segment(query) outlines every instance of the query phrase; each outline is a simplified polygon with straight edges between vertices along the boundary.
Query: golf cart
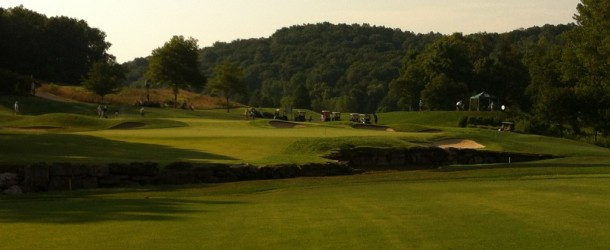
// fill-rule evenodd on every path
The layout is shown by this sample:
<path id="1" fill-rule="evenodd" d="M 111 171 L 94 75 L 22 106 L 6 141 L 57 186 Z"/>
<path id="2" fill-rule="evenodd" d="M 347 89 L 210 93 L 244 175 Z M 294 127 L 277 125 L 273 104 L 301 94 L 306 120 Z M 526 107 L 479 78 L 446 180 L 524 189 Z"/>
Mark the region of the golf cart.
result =
<path id="1" fill-rule="evenodd" d="M 299 121 L 303 122 L 306 121 L 306 112 L 304 111 L 297 111 L 297 113 L 294 118 L 295 121 Z"/>
<path id="2" fill-rule="evenodd" d="M 341 113 L 339 112 L 332 112 L 331 116 L 331 120 L 334 121 L 340 121 L 341 119 Z"/>
<path id="3" fill-rule="evenodd" d="M 331 121 L 331 112 L 329 111 L 323 110 L 321 113 L 321 121 L 323 122 L 327 122 Z"/>
<path id="4" fill-rule="evenodd" d="M 514 123 L 512 122 L 502 122 L 502 124 L 500 128 L 499 127 L 498 131 L 507 131 L 509 132 L 514 130 Z"/>
<path id="5" fill-rule="evenodd" d="M 371 124 L 371 118 L 369 114 L 359 114 L 360 119 L 359 122 L 365 124 Z"/>
<path id="6" fill-rule="evenodd" d="M 288 119 L 287 115 L 284 113 L 285 114 L 280 114 L 280 109 L 276 109 L 273 116 L 273 119 L 282 120 L 287 121 Z"/>

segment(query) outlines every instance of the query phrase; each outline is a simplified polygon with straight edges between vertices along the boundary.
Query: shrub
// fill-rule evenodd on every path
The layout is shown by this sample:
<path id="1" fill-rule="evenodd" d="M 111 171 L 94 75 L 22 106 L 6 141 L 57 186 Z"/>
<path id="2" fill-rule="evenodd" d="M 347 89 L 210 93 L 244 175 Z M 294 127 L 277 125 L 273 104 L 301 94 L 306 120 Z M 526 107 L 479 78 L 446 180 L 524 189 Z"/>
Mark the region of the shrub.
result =
<path id="1" fill-rule="evenodd" d="M 467 120 L 467 124 L 470 125 L 476 126 L 478 123 L 478 118 L 476 117 L 468 117 Z"/>
<path id="2" fill-rule="evenodd" d="M 462 128 L 464 128 L 468 125 L 468 121 L 469 117 L 465 116 L 464 116 L 460 118 L 458 122 L 458 126 Z"/>
<path id="3" fill-rule="evenodd" d="M 29 93 L 31 86 L 31 78 L 26 77 L 5 69 L 0 69 L 0 93 L 9 94 L 25 94 Z"/>

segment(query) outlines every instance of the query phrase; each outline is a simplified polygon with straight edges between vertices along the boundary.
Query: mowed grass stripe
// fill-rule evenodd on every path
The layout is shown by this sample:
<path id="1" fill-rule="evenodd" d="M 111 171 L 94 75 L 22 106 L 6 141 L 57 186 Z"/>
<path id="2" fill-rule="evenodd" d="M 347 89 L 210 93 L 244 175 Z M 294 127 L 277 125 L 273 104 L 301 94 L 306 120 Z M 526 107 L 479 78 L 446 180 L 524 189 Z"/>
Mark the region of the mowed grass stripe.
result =
<path id="1" fill-rule="evenodd" d="M 34 194 L 16 198 L 0 198 L 0 238 L 10 249 L 30 249 L 41 246 L 39 242 L 24 238 L 46 239 L 53 242 L 57 249 L 67 247 L 94 249 L 104 249 L 128 246 L 134 249 L 166 249 L 173 246 L 182 249 L 220 248 L 315 249 L 359 248 L 410 249 L 510 249 L 570 248 L 589 249 L 610 245 L 610 217 L 605 215 L 610 207 L 610 202 L 605 196 L 610 190 L 610 182 L 607 176 L 585 175 L 568 178 L 528 173 L 529 169 L 513 169 L 523 175 L 540 177 L 522 179 L 518 175 L 499 178 L 492 174 L 491 178 L 453 179 L 443 173 L 424 171 L 368 174 L 356 176 L 324 178 L 303 178 L 287 180 L 231 183 L 188 188 L 150 190 L 92 191 L 57 196 Z M 427 175 L 436 176 L 435 180 L 420 178 Z M 491 170 L 475 170 L 489 175 Z M 92 243 L 101 240 L 105 241 L 97 245 Z"/>

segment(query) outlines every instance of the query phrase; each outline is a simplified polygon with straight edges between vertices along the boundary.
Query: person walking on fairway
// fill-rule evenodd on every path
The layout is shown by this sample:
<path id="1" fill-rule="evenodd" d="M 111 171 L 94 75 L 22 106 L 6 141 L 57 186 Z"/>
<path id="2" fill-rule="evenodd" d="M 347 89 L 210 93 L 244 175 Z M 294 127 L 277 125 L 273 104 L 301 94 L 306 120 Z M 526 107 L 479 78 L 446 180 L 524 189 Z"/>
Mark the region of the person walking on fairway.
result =
<path id="1" fill-rule="evenodd" d="M 19 104 L 17 100 L 14 104 L 14 109 L 15 115 L 19 114 Z"/>

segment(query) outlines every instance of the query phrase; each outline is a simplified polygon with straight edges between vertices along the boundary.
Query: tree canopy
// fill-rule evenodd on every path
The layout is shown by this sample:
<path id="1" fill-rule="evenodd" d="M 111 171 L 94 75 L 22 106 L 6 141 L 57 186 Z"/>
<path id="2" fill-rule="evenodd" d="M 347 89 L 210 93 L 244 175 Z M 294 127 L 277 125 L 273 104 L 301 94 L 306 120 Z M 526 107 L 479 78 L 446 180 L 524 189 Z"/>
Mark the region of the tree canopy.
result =
<path id="1" fill-rule="evenodd" d="M 301 103 L 315 110 L 325 109 L 348 112 L 372 112 L 379 111 L 412 110 L 417 106 L 420 99 L 440 110 L 453 109 L 455 103 L 483 90 L 497 95 L 502 103 L 513 108 L 528 111 L 533 110 L 536 91 L 531 91 L 530 84 L 534 77 L 533 61 L 528 60 L 541 41 L 547 40 L 551 46 L 561 46 L 563 34 L 573 29 L 575 25 L 548 25 L 517 30 L 506 33 L 487 33 L 442 35 L 437 33 L 420 34 L 378 26 L 319 23 L 315 24 L 298 25 L 280 29 L 268 38 L 238 40 L 228 43 L 220 42 L 199 51 L 200 68 L 207 76 L 214 76 L 216 66 L 228 60 L 238 65 L 242 70 L 248 94 L 234 97 L 236 101 L 253 106 L 279 107 L 288 100 Z M 129 75 L 138 80 L 136 73 L 147 65 L 144 57 L 129 64 L 133 69 Z M 455 91 L 443 98 L 444 104 L 436 101 L 446 87 Z"/>
<path id="2" fill-rule="evenodd" d="M 182 36 L 173 36 L 170 41 L 166 42 L 162 47 L 153 50 L 150 60 L 147 73 L 147 78 L 154 82 L 168 84 L 172 87 L 174 94 L 174 104 L 176 107 L 178 102 L 177 97 L 180 88 L 195 88 L 202 87 L 206 82 L 206 78 L 199 69 L 198 52 L 198 47 L 197 40 L 193 38 L 186 39 Z"/>
<path id="3" fill-rule="evenodd" d="M 80 84 L 93 64 L 97 61 L 106 60 L 113 57 L 106 52 L 110 46 L 109 42 L 105 41 L 106 35 L 99 29 L 89 27 L 86 21 L 62 16 L 50 18 L 46 16 L 27 9 L 22 6 L 6 9 L 0 8 L 0 67 L 7 75 L 14 74 L 18 76 L 24 76 L 41 80 L 75 85 Z M 14 92 L 15 88 L 2 84 L 0 91 L 9 93 Z"/>
<path id="4" fill-rule="evenodd" d="M 366 112 L 374 112 L 387 92 L 389 82 L 398 77 L 402 66 L 402 59 L 406 51 L 410 49 L 421 51 L 428 42 L 439 38 L 441 34 L 416 34 L 395 29 L 368 25 L 357 25 L 321 23 L 317 24 L 299 25 L 278 30 L 270 38 L 239 40 L 228 43 L 215 43 L 213 47 L 201 49 L 202 68 L 207 75 L 213 75 L 214 66 L 227 59 L 243 67 L 245 81 L 250 94 L 246 97 L 241 97 L 238 101 L 254 106 L 280 107 L 284 97 L 305 102 L 298 105 L 306 105 L 316 110 L 328 109 L 341 111 Z M 307 98 L 302 96 L 303 90 L 308 91 L 310 105 L 307 105 Z"/>
<path id="5" fill-rule="evenodd" d="M 567 45 L 564 50 L 563 59 L 564 63 L 562 69 L 564 82 L 572 84 L 578 103 L 580 118 L 587 125 L 593 127 L 597 131 L 610 131 L 610 19 L 608 15 L 610 11 L 610 1 L 582 0 L 577 7 L 578 12 L 574 17 L 578 27 L 567 34 Z"/>
<path id="6" fill-rule="evenodd" d="M 215 74 L 213 79 L 210 83 L 208 87 L 213 93 L 217 93 L 223 96 L 226 100 L 226 104 L 227 112 L 230 112 L 230 99 L 237 95 L 245 95 L 247 91 L 243 77 L 243 71 L 236 65 L 227 60 L 220 64 L 215 67 Z"/>
<path id="7" fill-rule="evenodd" d="M 83 86 L 87 89 L 97 94 L 101 97 L 101 103 L 105 102 L 104 101 L 104 96 L 108 94 L 115 93 L 119 91 L 125 79 L 125 71 L 121 65 L 113 61 L 99 61 L 94 63 L 88 74 L 87 79 L 83 82 Z"/>

